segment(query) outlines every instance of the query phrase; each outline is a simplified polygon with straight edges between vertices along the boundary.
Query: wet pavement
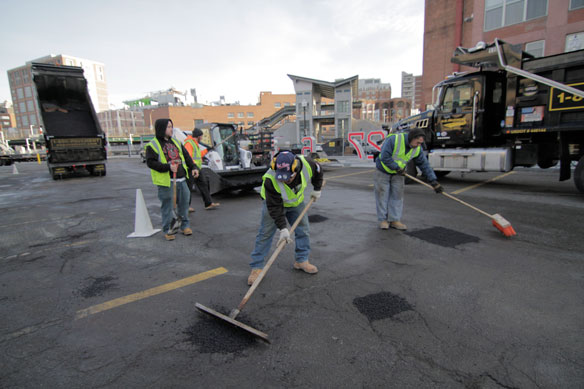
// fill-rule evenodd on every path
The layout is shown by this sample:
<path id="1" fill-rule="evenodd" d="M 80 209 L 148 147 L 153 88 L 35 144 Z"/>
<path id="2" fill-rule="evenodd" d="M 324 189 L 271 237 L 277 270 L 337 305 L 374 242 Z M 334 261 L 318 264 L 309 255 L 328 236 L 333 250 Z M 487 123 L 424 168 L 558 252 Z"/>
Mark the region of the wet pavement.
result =
<path id="1" fill-rule="evenodd" d="M 325 177 L 329 179 L 320 199 L 309 212 L 312 251 L 310 260 L 319 267 L 319 274 L 309 275 L 292 269 L 294 248 L 287 246 L 237 319 L 270 335 L 269 345 L 196 310 L 196 301 L 226 314 L 238 305 L 245 292 L 251 251 L 259 223 L 261 202 L 257 192 L 217 195 L 222 205 L 218 210 L 205 211 L 200 197 L 192 199 L 196 212 L 191 215 L 193 235 L 166 242 L 160 233 L 148 238 L 126 239 L 134 229 L 135 189 L 141 189 L 155 229 L 160 227 L 159 203 L 147 169 L 137 158 L 109 160 L 107 177 L 77 177 L 53 182 L 44 164 L 18 163 L 19 175 L 13 175 L 11 167 L 0 167 L 0 387 L 413 387 L 475 387 L 479 388 L 580 387 L 584 385 L 584 251 L 583 231 L 584 200 L 571 182 L 557 182 L 558 170 L 518 169 L 514 174 L 458 194 L 461 199 L 509 220 L 519 235 L 507 239 L 483 216 L 416 184 L 406 186 L 403 222 L 409 227 L 407 233 L 377 229 L 371 168 L 326 168 Z M 451 174 L 440 181 L 448 192 L 463 190 L 499 175 L 495 173 Z M 194 276 L 220 268 L 226 269 L 200 279 Z"/>

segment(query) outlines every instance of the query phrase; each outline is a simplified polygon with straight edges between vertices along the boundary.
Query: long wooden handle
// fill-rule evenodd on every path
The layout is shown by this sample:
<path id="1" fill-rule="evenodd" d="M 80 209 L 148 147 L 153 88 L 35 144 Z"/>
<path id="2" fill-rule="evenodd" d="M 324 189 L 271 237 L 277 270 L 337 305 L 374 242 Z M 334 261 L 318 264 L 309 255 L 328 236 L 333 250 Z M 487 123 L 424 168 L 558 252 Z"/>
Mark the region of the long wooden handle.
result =
<path id="1" fill-rule="evenodd" d="M 284 247 L 285 247 L 287 243 L 285 240 L 279 243 L 274 252 L 262 270 L 262 271 L 246 293 L 239 305 L 239 306 L 230 313 L 229 317 L 233 319 L 238 315 L 245 305 L 260 283 L 271 266 L 275 261 L 278 256 Z M 301 213 L 297 218 L 293 224 L 290 230 L 290 236 L 293 233 L 315 200 L 312 197 Z M 323 188 L 326 182 L 323 182 Z"/>
<path id="2" fill-rule="evenodd" d="M 441 194 L 466 206 L 492 219 L 494 216 L 464 201 L 459 199 L 452 195 L 443 191 Z M 417 178 L 410 175 L 406 173 L 405 176 L 412 180 L 425 186 L 433 190 L 435 189 L 430 185 Z"/>

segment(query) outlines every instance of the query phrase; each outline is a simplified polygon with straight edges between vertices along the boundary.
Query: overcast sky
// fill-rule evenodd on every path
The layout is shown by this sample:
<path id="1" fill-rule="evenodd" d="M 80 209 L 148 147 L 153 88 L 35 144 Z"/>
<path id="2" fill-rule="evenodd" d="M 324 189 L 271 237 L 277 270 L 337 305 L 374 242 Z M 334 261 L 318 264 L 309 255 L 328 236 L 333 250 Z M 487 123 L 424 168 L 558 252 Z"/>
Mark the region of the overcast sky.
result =
<path id="1" fill-rule="evenodd" d="M 420 75 L 422 67 L 424 0 L 299 0 L 293 1 L 263 0 L 230 1 L 224 0 L 205 1 L 151 0 L 47 1 L 26 0 L 3 2 L 0 29 L 0 101 L 11 100 L 6 71 L 33 59 L 50 54 L 67 54 L 104 63 L 110 101 L 119 108 L 124 99 L 143 97 L 149 91 L 166 89 L 172 86 L 180 90 L 196 88 L 200 102 L 213 101 L 223 94 L 228 102 L 257 103 L 259 92 L 294 93 L 293 86 L 287 73 L 330 81 L 357 75 L 361 78 L 378 78 L 391 84 L 393 98 L 401 95 L 401 70 Z"/>

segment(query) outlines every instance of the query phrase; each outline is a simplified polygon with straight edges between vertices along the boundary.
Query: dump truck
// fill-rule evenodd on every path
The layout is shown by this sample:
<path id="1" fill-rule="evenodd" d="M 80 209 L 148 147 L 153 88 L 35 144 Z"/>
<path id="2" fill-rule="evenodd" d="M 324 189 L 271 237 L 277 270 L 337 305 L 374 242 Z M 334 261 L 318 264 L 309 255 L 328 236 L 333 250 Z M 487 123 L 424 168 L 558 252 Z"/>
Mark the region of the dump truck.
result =
<path id="1" fill-rule="evenodd" d="M 48 169 L 54 180 L 60 178 L 70 173 L 84 169 L 93 175 L 102 176 L 106 175 L 106 136 L 101 128 L 88 91 L 87 83 L 81 67 L 65 66 L 60 66 L 38 63 L 32 63 L 32 69 L 34 92 L 41 115 L 41 124 L 44 130 Z"/>
<path id="2" fill-rule="evenodd" d="M 584 194 L 584 50 L 536 58 L 521 50 L 521 45 L 512 45 L 497 39 L 491 44 L 480 42 L 473 48 L 457 48 L 450 61 L 479 71 L 454 73 L 433 87 L 433 108 L 398 122 L 392 128 L 392 132 L 405 131 L 415 128 L 426 130 L 426 150 L 430 164 L 439 177 L 453 171 L 467 172 L 474 171 L 494 171 L 507 172 L 518 166 L 530 167 L 536 165 L 544 169 L 556 166 L 559 161 L 559 181 L 568 180 L 572 174 L 572 165 L 576 165 L 574 172 L 574 182 L 578 190 Z M 407 167 L 410 174 L 415 174 L 417 168 L 412 164 Z"/>
<path id="3" fill-rule="evenodd" d="M 265 165 L 255 166 L 252 162 L 252 152 L 240 147 L 240 136 L 237 125 L 222 123 L 206 123 L 198 126 L 203 132 L 201 145 L 209 150 L 203 158 L 202 170 L 208 179 L 210 193 L 214 194 L 225 191 L 244 190 L 252 190 L 262 184 L 262 177 L 269 168 Z M 183 143 L 186 136 L 181 130 L 175 129 L 173 137 Z"/>

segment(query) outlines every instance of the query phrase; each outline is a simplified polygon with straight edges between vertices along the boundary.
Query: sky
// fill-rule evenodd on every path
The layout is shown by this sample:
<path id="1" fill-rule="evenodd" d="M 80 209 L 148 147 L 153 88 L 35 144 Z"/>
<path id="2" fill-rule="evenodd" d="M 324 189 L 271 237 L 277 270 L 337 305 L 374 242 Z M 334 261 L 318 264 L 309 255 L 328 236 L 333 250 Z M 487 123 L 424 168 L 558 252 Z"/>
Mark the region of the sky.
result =
<path id="1" fill-rule="evenodd" d="M 11 100 L 6 70 L 23 65 L 27 61 L 50 54 L 65 54 L 104 63 L 110 103 L 111 107 L 121 108 L 124 100 L 143 97 L 149 92 L 173 87 L 184 92 L 196 87 L 199 102 L 217 101 L 223 95 L 228 103 L 238 101 L 242 104 L 257 104 L 260 91 L 279 93 L 295 93 L 287 73 L 327 81 L 358 75 L 362 78 L 378 78 L 391 84 L 393 97 L 401 96 L 401 72 L 422 74 L 424 0 L 307 0 L 285 1 L 278 0 L 214 1 L 151 0 L 47 1 L 26 0 L 3 3 L 0 38 L 0 101 Z"/>

